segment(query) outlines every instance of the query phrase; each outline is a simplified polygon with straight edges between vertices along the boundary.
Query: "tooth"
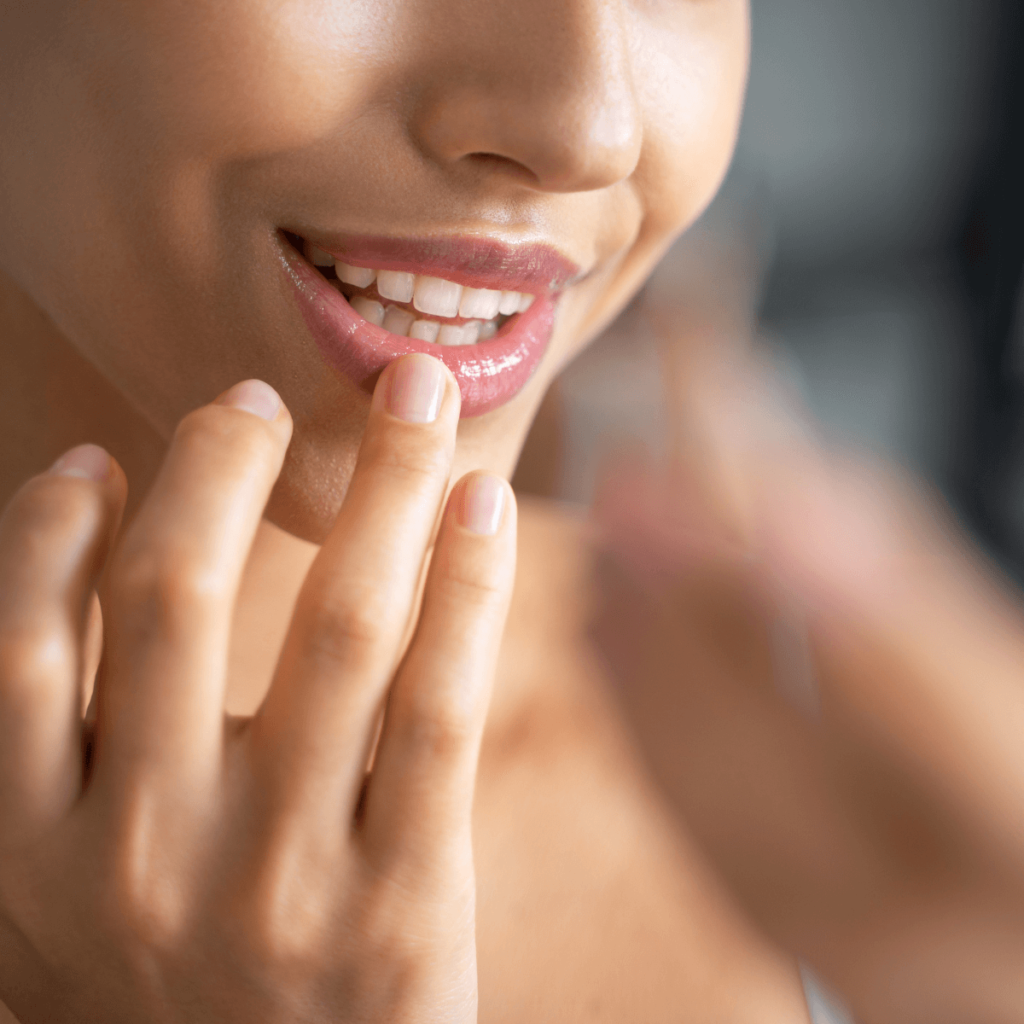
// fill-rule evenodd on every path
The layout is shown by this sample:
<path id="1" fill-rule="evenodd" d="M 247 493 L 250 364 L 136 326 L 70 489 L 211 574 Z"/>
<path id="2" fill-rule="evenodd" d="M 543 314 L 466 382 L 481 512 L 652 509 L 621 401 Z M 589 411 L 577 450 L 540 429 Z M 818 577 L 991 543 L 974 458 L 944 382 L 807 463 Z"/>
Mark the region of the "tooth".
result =
<path id="1" fill-rule="evenodd" d="M 364 296 L 355 296 L 349 301 L 352 308 L 365 320 L 377 326 L 382 326 L 385 314 L 384 308 L 381 303 Z"/>
<path id="2" fill-rule="evenodd" d="M 476 343 L 479 337 L 481 326 L 480 322 L 475 320 L 463 324 L 463 345 L 471 345 Z"/>
<path id="3" fill-rule="evenodd" d="M 478 340 L 483 341 L 491 339 L 496 335 L 498 328 L 496 321 L 492 319 L 485 322 L 481 325 L 479 338 Z"/>
<path id="4" fill-rule="evenodd" d="M 521 297 L 520 293 L 513 291 L 503 291 L 501 295 L 498 308 L 498 313 L 506 315 L 510 315 L 517 312 Z"/>
<path id="5" fill-rule="evenodd" d="M 442 279 L 423 275 L 416 277 L 413 305 L 419 311 L 437 316 L 452 317 L 457 316 L 463 291 L 462 286 Z"/>
<path id="6" fill-rule="evenodd" d="M 413 314 L 407 311 L 394 306 L 388 306 L 384 314 L 382 326 L 386 331 L 405 337 L 414 320 Z"/>
<path id="7" fill-rule="evenodd" d="M 435 321 L 425 320 L 416 320 L 409 329 L 408 337 L 429 342 L 436 342 L 441 325 Z"/>
<path id="8" fill-rule="evenodd" d="M 445 324 L 440 327 L 437 342 L 442 345 L 451 346 L 460 346 L 464 344 L 464 329 L 461 325 Z"/>
<path id="9" fill-rule="evenodd" d="M 381 270 L 377 274 L 377 290 L 382 297 L 400 302 L 409 302 L 413 297 L 415 277 L 412 273 L 396 271 Z"/>
<path id="10" fill-rule="evenodd" d="M 305 256 L 314 266 L 321 267 L 328 267 L 333 265 L 335 261 L 333 256 L 308 241 L 304 241 L 303 251 Z"/>
<path id="11" fill-rule="evenodd" d="M 351 266 L 340 261 L 335 261 L 335 267 L 338 278 L 342 281 L 357 287 L 366 287 L 372 283 L 377 273 L 374 269 Z"/>
<path id="12" fill-rule="evenodd" d="M 485 321 L 491 319 L 497 315 L 502 293 L 496 290 L 468 288 L 464 289 L 459 307 L 459 316 L 465 318 L 478 318 Z"/>
<path id="13" fill-rule="evenodd" d="M 522 313 L 528 310 L 534 301 L 535 296 L 530 294 L 523 294 L 519 303 L 517 312 Z"/>

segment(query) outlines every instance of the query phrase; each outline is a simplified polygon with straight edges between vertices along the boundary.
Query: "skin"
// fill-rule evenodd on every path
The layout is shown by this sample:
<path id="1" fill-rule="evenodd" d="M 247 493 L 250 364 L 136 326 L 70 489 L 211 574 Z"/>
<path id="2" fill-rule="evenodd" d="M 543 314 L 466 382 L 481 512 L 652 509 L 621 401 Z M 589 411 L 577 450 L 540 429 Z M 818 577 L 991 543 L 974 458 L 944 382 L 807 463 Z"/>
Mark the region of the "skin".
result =
<path id="1" fill-rule="evenodd" d="M 257 376 L 278 388 L 298 426 L 268 515 L 296 535 L 320 541 L 338 510 L 366 420 L 369 396 L 325 367 L 285 286 L 277 253 L 279 228 L 405 236 L 476 235 L 551 243 L 588 273 L 563 299 L 552 348 L 529 386 L 506 407 L 461 425 L 455 474 L 479 465 L 508 475 L 540 398 L 558 369 L 626 302 L 669 241 L 706 205 L 726 168 L 738 123 L 747 62 L 747 11 L 742 0 L 536 3 L 508 6 L 414 0 L 326 5 L 320 0 L 145 5 L 131 10 L 110 2 L 10 4 L 3 47 L 0 179 L 0 266 L 97 372 L 94 391 L 67 432 L 109 444 L 117 457 L 135 432 L 153 434 L 157 451 L 183 415 L 240 379 Z M 58 352 L 47 370 L 75 390 L 76 356 Z M 99 437 L 93 430 L 110 401 L 135 409 Z M 35 469 L 63 449 L 33 451 Z M 46 405 L 38 378 L 29 401 Z"/>
<path id="2" fill-rule="evenodd" d="M 469 811 L 490 676 L 513 577 L 515 516 L 507 483 L 477 474 L 456 487 L 438 535 L 415 637 L 402 657 L 403 635 L 415 603 L 425 550 L 447 490 L 460 397 L 453 378 L 428 356 L 393 363 L 381 379 L 347 502 L 306 577 L 271 689 L 255 717 L 225 721 L 223 707 L 231 613 L 249 549 L 291 433 L 291 417 L 272 389 L 258 381 L 243 384 L 182 420 L 154 487 L 113 554 L 108 551 L 124 506 L 125 477 L 103 450 L 81 446 L 20 489 L 1 520 L 3 719 L 0 981 L 6 1002 L 21 1020 L 476 1020 L 473 870 Z M 80 683 L 90 624 L 89 598 L 104 565 L 104 647 L 87 772 L 81 760 Z M 443 400 L 432 422 L 407 422 L 393 398 L 403 367 L 434 373 Z M 494 530 L 482 531 L 468 513 L 470 495 L 489 485 L 501 501 Z M 364 788 L 365 766 L 386 689 L 390 695 L 370 784 Z M 378 536 L 397 532 L 407 557 L 397 559 Z"/>
<path id="3" fill-rule="evenodd" d="M 762 940 L 734 909 L 652 791 L 582 649 L 580 529 L 529 512 L 510 630 L 499 660 L 499 637 L 511 582 L 512 504 L 490 540 L 458 525 L 459 487 L 442 517 L 446 491 L 470 471 L 508 476 L 542 393 L 560 368 L 625 304 L 668 244 L 711 199 L 731 155 L 745 82 L 749 16 L 743 0 L 481 4 L 460 0 L 325 4 L 319 0 L 5 4 L 0 52 L 0 312 L 4 498 L 12 495 L 1 541 L 11 598 L 0 618 L 0 688 L 13 728 L 0 783 L 19 825 L 0 862 L 0 992 L 23 1021 L 162 1019 L 273 1020 L 473 1020 L 504 1020 L 806 1020 L 793 964 Z M 437 422 L 413 427 L 387 410 L 391 366 L 372 397 L 323 364 L 282 277 L 279 229 L 409 236 L 452 234 L 547 242 L 587 273 L 562 297 L 553 344 L 528 387 L 500 410 L 459 422 L 451 381 Z M 88 776 L 81 761 L 79 706 L 101 639 L 88 594 L 101 577 L 104 652 Z M 117 459 L 104 481 L 38 473 L 68 446 L 99 442 Z M 250 377 L 269 382 L 284 401 L 272 422 L 210 400 Z M 392 694 L 366 798 L 359 788 L 385 693 Z M 470 843 L 476 759 L 496 660 L 498 697 L 487 720 Z M 420 572 L 434 550 L 421 611 L 414 611 Z M 479 866 L 478 936 L 473 934 L 474 858 Z"/>

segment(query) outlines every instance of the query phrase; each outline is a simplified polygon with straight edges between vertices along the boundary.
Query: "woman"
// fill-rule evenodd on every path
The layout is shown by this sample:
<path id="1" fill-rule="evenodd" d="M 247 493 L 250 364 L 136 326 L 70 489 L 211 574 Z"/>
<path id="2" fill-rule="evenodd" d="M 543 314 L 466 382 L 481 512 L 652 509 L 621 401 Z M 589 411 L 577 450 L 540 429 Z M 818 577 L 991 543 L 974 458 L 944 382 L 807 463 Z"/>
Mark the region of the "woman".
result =
<path id="1" fill-rule="evenodd" d="M 806 1020 L 796 969 L 737 917 L 650 794 L 577 642 L 578 533 L 556 516 L 528 509 L 523 517 L 517 589 L 477 776 L 472 850 L 468 831 L 476 758 L 511 578 L 515 514 L 507 477 L 541 395 L 559 368 L 624 305 L 670 241 L 709 201 L 731 155 L 745 79 L 748 25 L 744 0 L 681 2 L 394 0 L 338 5 L 316 0 L 202 3 L 43 0 L 3 6 L 0 186 L 3 248 L 4 515 L 0 623 L 0 795 L 5 823 L 0 858 L 0 995 L 20 1020 L 474 1020 L 486 1020 Z M 385 695 L 390 695 L 370 778 L 364 781 Z M 419 609 L 417 587 L 436 528 L 436 544 Z"/>

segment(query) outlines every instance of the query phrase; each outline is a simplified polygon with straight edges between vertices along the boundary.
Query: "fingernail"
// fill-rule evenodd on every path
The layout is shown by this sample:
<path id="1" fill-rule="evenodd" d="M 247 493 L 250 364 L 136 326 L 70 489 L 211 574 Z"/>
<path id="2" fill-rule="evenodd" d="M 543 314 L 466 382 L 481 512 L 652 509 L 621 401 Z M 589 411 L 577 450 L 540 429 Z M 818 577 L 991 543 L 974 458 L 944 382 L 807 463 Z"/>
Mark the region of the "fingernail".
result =
<path id="1" fill-rule="evenodd" d="M 437 418 L 445 391 L 446 377 L 442 364 L 436 358 L 420 353 L 414 353 L 400 358 L 391 375 L 387 406 L 390 412 L 397 417 L 410 423 L 431 423 Z"/>
<path id="2" fill-rule="evenodd" d="M 93 444 L 84 444 L 69 450 L 54 463 L 49 472 L 54 475 L 88 479 L 100 482 L 104 481 L 109 477 L 111 462 L 109 454 L 102 448 Z"/>
<path id="3" fill-rule="evenodd" d="M 473 532 L 482 535 L 495 535 L 500 525 L 504 508 L 506 491 L 504 482 L 501 478 L 488 474 L 480 474 L 472 477 L 465 487 L 458 509 L 458 520 L 461 525 Z"/>
<path id="4" fill-rule="evenodd" d="M 274 419 L 280 410 L 282 402 L 278 394 L 271 386 L 260 380 L 250 379 L 237 384 L 224 393 L 215 401 L 219 404 L 243 410 L 269 421 Z"/>

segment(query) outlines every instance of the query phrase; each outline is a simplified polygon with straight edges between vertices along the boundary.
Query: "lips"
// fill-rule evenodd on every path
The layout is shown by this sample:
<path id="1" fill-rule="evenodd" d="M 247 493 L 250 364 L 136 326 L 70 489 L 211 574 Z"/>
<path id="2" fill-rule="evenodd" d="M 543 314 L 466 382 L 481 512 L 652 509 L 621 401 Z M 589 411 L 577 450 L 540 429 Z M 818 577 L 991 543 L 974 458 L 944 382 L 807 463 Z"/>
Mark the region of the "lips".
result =
<path id="1" fill-rule="evenodd" d="M 545 353 L 553 328 L 555 307 L 561 291 L 579 275 L 579 268 L 547 245 L 512 246 L 486 239 L 432 239 L 420 240 L 348 237 L 307 241 L 304 249 L 321 265 L 336 259 L 345 282 L 327 279 L 334 269 L 318 270 L 289 243 L 282 246 L 283 262 L 307 326 L 327 363 L 369 392 L 379 372 L 399 355 L 422 351 L 444 361 L 460 384 L 463 417 L 478 416 L 508 402 L 525 386 Z M 422 307 L 420 281 L 442 296 L 446 284 L 467 298 L 448 320 L 433 314 L 412 326 Z M 513 293 L 520 293 L 520 313 L 500 314 L 492 321 L 467 320 L 466 313 L 488 313 L 495 293 L 502 293 L 507 310 Z M 415 307 L 388 304 L 382 317 L 381 307 L 395 291 L 393 281 L 407 279 L 414 275 Z M 349 273 L 352 268 L 365 268 L 365 273 Z M 450 312 L 443 304 L 430 309 Z"/>

